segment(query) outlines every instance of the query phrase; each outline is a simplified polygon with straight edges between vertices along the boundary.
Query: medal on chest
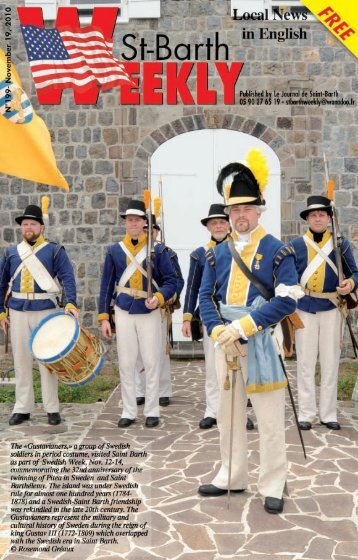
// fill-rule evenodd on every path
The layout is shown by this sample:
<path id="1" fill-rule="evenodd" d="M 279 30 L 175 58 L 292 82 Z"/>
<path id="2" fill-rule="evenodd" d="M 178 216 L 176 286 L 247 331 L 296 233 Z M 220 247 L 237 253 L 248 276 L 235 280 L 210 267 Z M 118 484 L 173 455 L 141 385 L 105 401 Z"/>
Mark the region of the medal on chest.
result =
<path id="1" fill-rule="evenodd" d="M 255 270 L 259 270 L 260 268 L 260 263 L 263 257 L 263 255 L 258 253 L 255 256 L 254 268 Z"/>

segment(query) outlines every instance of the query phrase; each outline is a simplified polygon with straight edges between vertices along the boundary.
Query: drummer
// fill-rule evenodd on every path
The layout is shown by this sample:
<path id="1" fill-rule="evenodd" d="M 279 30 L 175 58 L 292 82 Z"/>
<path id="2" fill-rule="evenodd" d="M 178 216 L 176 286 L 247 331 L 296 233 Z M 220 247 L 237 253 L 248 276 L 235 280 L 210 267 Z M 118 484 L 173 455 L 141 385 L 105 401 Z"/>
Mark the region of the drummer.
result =
<path id="1" fill-rule="evenodd" d="M 16 425 L 28 420 L 35 406 L 32 378 L 33 360 L 29 346 L 31 333 L 43 318 L 53 312 L 56 307 L 56 301 L 62 288 L 66 313 L 71 313 L 78 319 L 78 312 L 76 306 L 76 289 L 74 271 L 65 250 L 61 245 L 45 240 L 44 235 L 45 227 L 41 207 L 34 205 L 28 205 L 23 214 L 14 219 L 21 227 L 22 242 L 6 249 L 0 261 L 0 325 L 5 334 L 9 327 L 14 361 L 16 388 L 16 400 L 12 415 L 9 420 L 9 425 Z M 61 417 L 59 412 L 58 385 L 57 376 L 50 373 L 44 366 L 40 364 L 42 400 L 50 425 L 61 424 Z"/>

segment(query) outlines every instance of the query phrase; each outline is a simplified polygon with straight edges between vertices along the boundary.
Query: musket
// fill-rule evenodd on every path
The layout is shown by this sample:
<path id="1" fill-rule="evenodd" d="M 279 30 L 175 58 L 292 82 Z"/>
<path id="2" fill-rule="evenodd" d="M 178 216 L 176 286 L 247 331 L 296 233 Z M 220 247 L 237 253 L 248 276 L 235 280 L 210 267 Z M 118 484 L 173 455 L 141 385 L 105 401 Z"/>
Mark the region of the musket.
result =
<path id="1" fill-rule="evenodd" d="M 153 268 L 152 259 L 154 254 L 153 231 L 153 225 L 151 203 L 151 162 L 149 157 L 148 159 L 148 170 L 147 174 L 148 188 L 144 192 L 144 199 L 146 210 L 148 226 L 147 241 L 146 272 L 147 270 L 147 298 L 148 300 L 152 299 L 153 295 L 153 287 L 152 283 L 153 275 Z"/>
<path id="2" fill-rule="evenodd" d="M 162 191 L 161 176 L 158 186 L 158 188 L 160 195 L 154 198 L 153 202 L 154 212 L 155 217 L 158 221 L 160 216 L 160 220 L 161 226 L 160 225 L 161 238 L 161 243 L 165 244 L 164 225 L 164 214 L 162 200 L 161 195 Z M 165 304 L 165 310 L 167 322 L 166 347 L 166 354 L 169 355 L 170 353 L 170 349 L 173 348 L 173 338 L 172 319 L 171 315 L 173 311 L 171 308 L 173 304 L 169 305 L 167 301 Z"/>
<path id="3" fill-rule="evenodd" d="M 334 201 L 334 184 L 333 180 L 329 180 L 328 167 L 325 152 L 323 155 L 327 188 L 327 197 L 329 198 L 332 211 L 332 237 L 338 277 L 338 283 L 340 286 L 344 279 L 344 274 L 343 270 L 341 249 L 344 238 L 340 230 L 337 211 Z M 358 344 L 354 335 L 349 314 L 349 309 L 357 306 L 350 293 L 346 296 L 342 296 L 338 294 L 339 299 L 342 304 L 342 306 L 345 310 L 344 316 L 347 324 L 350 336 L 355 357 L 356 359 L 358 356 Z"/>
<path id="4" fill-rule="evenodd" d="M 160 214 L 161 224 L 161 241 L 165 246 L 165 235 L 164 218 L 164 214 L 163 197 L 163 193 L 162 176 L 160 176 L 159 183 L 159 196 L 161 200 Z"/>
<path id="5" fill-rule="evenodd" d="M 4 353 L 8 355 L 9 343 L 9 328 L 8 324 L 5 324 L 4 337 Z M 4 301 L 4 305 L 5 311 L 7 308 L 7 315 L 9 318 L 9 313 L 7 304 L 11 294 L 12 284 L 12 282 L 10 282 L 9 286 L 8 286 Z"/>

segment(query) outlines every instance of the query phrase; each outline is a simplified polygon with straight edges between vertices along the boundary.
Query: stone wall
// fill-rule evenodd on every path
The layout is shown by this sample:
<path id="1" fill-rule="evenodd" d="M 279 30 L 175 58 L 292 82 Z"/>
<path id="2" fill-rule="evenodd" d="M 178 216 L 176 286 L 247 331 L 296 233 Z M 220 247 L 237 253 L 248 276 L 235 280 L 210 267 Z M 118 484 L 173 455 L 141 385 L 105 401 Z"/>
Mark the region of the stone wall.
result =
<path id="1" fill-rule="evenodd" d="M 325 151 L 329 159 L 331 177 L 335 180 L 337 205 L 340 209 L 342 230 L 353 242 L 358 243 L 358 227 L 356 223 L 358 154 L 357 127 L 353 120 L 353 107 L 339 107 L 227 106 L 220 101 L 217 106 L 119 106 L 117 90 L 102 93 L 96 106 L 76 106 L 71 92 L 64 93 L 61 106 L 39 106 L 37 101 L 17 18 L 13 8 L 13 59 L 35 108 L 50 130 L 57 161 L 71 188 L 70 194 L 45 186 L 1 175 L 0 180 L 0 247 L 17 241 L 13 218 L 29 203 L 38 203 L 41 194 L 51 192 L 50 239 L 64 243 L 75 265 L 79 284 L 79 301 L 84 322 L 88 326 L 96 326 L 96 298 L 99 290 L 100 268 L 108 244 L 118 240 L 123 231 L 119 216 L 128 198 L 141 196 L 145 183 L 147 158 L 166 140 L 187 131 L 208 128 L 225 128 L 249 133 L 268 143 L 277 154 L 282 166 L 282 232 L 286 241 L 299 234 L 304 229 L 298 215 L 304 207 L 307 195 L 325 193 L 325 182 L 322 155 Z M 230 45 L 230 59 L 245 62 L 238 84 L 240 90 L 259 89 L 292 91 L 297 87 L 315 90 L 337 90 L 345 97 L 354 96 L 357 89 L 357 66 L 353 56 L 319 23 L 300 24 L 307 33 L 307 39 L 298 43 L 296 39 L 280 43 L 273 40 L 261 41 L 241 39 L 242 22 L 233 21 L 229 14 L 230 1 L 219 0 L 164 0 L 162 4 L 162 17 L 158 20 L 136 20 L 116 26 L 114 56 L 122 50 L 121 39 L 124 33 L 135 33 L 150 43 L 158 31 L 169 34 L 172 43 L 197 43 L 219 31 L 221 41 Z M 270 29 L 283 29 L 284 23 L 270 23 Z M 0 22 L 4 7 L 9 4 L 0 0 Z M 253 29 L 258 25 L 245 22 L 246 29 Z M 212 75 L 209 84 L 215 84 L 216 77 Z"/>

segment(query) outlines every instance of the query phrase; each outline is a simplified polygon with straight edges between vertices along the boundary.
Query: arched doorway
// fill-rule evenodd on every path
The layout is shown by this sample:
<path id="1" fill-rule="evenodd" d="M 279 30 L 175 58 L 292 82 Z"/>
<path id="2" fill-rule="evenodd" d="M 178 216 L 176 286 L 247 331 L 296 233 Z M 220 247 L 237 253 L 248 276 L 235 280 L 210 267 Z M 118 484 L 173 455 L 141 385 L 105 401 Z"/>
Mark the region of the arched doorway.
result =
<path id="1" fill-rule="evenodd" d="M 270 172 L 268 185 L 265 192 L 267 211 L 262 215 L 261 224 L 273 235 L 280 237 L 281 212 L 280 171 L 280 163 L 275 153 L 267 144 L 255 137 L 245 133 L 226 129 L 205 129 L 181 134 L 163 143 L 153 154 L 151 160 L 152 184 L 153 195 L 158 195 L 159 178 L 162 178 L 163 205 L 165 217 L 165 243 L 177 252 L 184 278 L 188 275 L 190 251 L 209 242 L 208 232 L 199 221 L 206 216 L 211 202 L 223 202 L 216 189 L 216 179 L 221 168 L 229 162 L 243 160 L 248 150 L 254 147 L 260 147 L 267 159 Z M 174 340 L 184 340 L 181 333 L 182 311 L 180 310 L 174 314 L 173 321 Z"/>

